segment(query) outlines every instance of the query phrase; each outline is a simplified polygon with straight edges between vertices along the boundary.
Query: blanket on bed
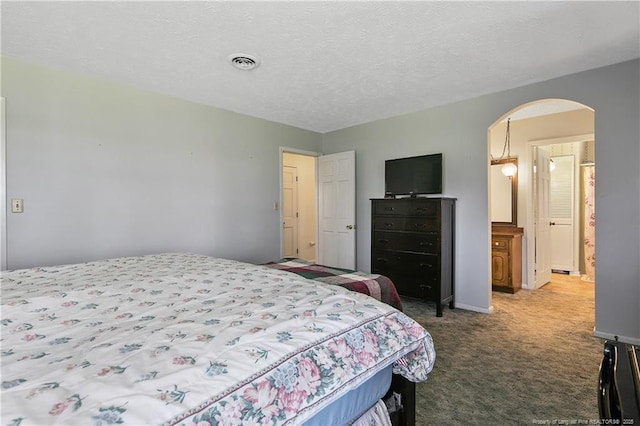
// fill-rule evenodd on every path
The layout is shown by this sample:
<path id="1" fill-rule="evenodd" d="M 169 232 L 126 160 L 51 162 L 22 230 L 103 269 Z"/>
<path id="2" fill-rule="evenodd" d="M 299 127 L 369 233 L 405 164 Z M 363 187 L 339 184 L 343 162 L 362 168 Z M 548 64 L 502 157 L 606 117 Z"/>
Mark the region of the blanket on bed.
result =
<path id="1" fill-rule="evenodd" d="M 401 300 L 393 283 L 388 277 L 376 274 L 367 274 L 363 272 L 346 269 L 335 268 L 311 263 L 299 258 L 284 258 L 277 261 L 265 264 L 265 266 L 294 273 L 303 277 L 329 284 L 338 285 L 353 291 L 365 294 L 396 308 L 402 312 L 402 307 Z"/>
<path id="2" fill-rule="evenodd" d="M 267 267 L 211 257 L 178 253 L 106 260 L 80 264 L 1 272 L 2 292 L 1 425 L 83 424 L 104 426 L 113 424 L 224 425 L 272 425 L 299 424 L 385 367 L 394 364 L 394 372 L 414 381 L 426 380 L 436 358 L 430 334 L 405 314 L 363 295 L 335 286 L 320 286 L 292 274 Z"/>

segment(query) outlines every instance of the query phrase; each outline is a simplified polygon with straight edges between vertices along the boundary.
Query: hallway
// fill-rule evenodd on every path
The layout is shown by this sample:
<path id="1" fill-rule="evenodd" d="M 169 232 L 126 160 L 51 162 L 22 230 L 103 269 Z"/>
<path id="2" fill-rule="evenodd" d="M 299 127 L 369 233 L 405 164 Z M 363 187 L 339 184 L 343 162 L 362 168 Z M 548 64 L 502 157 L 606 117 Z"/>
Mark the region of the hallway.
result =
<path id="1" fill-rule="evenodd" d="M 595 282 L 584 280 L 579 276 L 555 273 L 552 273 L 551 281 L 539 289 L 542 290 L 570 295 L 574 295 L 588 297 L 594 300 L 595 288 Z"/>

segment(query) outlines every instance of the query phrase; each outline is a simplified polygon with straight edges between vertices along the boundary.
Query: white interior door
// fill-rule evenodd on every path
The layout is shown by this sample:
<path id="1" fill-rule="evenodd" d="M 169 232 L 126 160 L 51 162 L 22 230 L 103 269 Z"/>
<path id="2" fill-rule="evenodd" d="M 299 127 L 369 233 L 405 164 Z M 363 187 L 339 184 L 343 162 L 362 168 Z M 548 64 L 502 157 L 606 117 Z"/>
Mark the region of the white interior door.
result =
<path id="1" fill-rule="evenodd" d="M 574 242 L 575 238 L 574 217 L 575 194 L 574 187 L 574 155 L 569 155 L 552 157 L 555 167 L 550 174 L 550 212 L 551 266 L 552 270 L 557 270 L 570 272 L 574 270 Z"/>
<path id="2" fill-rule="evenodd" d="M 297 186 L 297 168 L 292 166 L 283 166 L 282 185 L 282 205 L 283 227 L 283 257 L 297 257 L 299 252 L 298 241 L 298 220 L 297 197 L 298 193 Z"/>
<path id="3" fill-rule="evenodd" d="M 349 151 L 340 153 L 322 156 L 318 158 L 318 215 L 319 219 L 318 236 L 318 263 L 341 268 L 355 269 L 355 236 L 355 151 Z"/>
<path id="4" fill-rule="evenodd" d="M 550 169 L 549 165 L 550 155 L 545 149 L 537 146 L 535 167 L 536 173 L 536 197 L 535 234 L 536 238 L 535 251 L 535 263 L 536 267 L 535 286 L 538 288 L 551 281 L 551 235 L 550 230 L 551 226 L 550 207 Z"/>

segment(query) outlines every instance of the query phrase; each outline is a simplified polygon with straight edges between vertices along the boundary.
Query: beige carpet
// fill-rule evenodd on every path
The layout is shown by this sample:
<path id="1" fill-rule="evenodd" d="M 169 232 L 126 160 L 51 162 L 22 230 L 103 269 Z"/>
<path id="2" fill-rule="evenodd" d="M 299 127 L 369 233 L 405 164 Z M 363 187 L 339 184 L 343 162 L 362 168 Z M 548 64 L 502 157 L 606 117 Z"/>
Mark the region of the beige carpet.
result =
<path id="1" fill-rule="evenodd" d="M 570 291 L 522 290 L 513 295 L 493 292 L 494 313 L 488 315 L 459 309 L 444 309 L 444 317 L 436 318 L 434 305 L 413 300 L 403 300 L 405 312 L 426 327 L 433 336 L 437 353 L 436 364 L 428 380 L 417 385 L 416 425 L 488 425 L 533 424 L 542 421 L 586 421 L 598 419 L 597 396 L 597 376 L 602 353 L 603 340 L 593 337 L 594 315 L 593 293 L 574 293 Z"/>

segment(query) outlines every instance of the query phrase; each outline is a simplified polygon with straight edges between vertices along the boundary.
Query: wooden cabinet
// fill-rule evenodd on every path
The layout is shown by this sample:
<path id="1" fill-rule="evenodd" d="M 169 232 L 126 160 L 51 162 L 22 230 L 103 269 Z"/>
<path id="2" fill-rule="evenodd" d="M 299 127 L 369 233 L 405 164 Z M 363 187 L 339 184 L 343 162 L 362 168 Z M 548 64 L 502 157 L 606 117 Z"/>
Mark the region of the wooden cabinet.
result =
<path id="1" fill-rule="evenodd" d="M 515 227 L 500 227 L 494 226 L 492 229 L 491 252 L 492 266 L 492 290 L 514 293 L 520 289 L 522 285 L 522 241 L 523 229 Z"/>
<path id="2" fill-rule="evenodd" d="M 442 316 L 442 305 L 448 303 L 450 308 L 454 308 L 454 240 L 455 198 L 406 198 L 402 199 L 372 199 L 372 225 L 371 264 L 372 272 L 388 276 L 394 283 L 400 295 L 418 298 L 436 303 L 438 317 Z"/>

